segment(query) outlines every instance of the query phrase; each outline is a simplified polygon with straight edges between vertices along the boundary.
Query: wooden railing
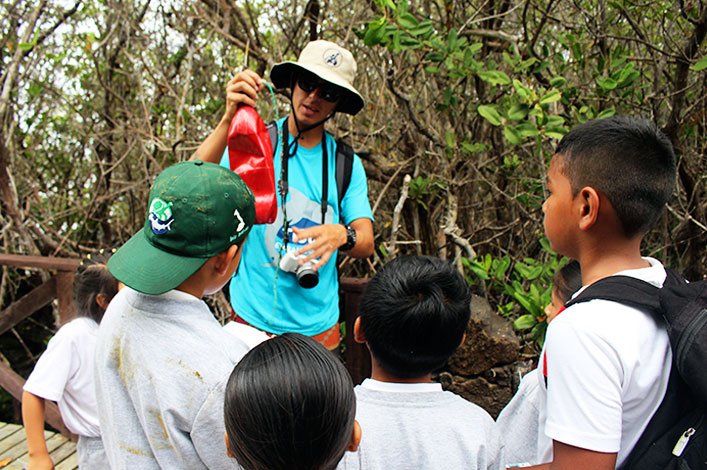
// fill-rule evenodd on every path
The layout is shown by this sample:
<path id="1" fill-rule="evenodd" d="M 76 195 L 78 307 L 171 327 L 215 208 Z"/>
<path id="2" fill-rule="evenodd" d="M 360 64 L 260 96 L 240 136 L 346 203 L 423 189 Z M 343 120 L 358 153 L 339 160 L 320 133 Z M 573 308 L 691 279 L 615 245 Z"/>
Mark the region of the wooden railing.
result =
<path id="1" fill-rule="evenodd" d="M 55 300 L 58 302 L 59 324 L 63 325 L 74 317 L 75 313 L 72 297 L 75 272 L 81 261 L 77 259 L 0 254 L 0 265 L 11 266 L 16 268 L 39 269 L 54 272 L 51 278 L 22 297 L 0 312 L 0 334 L 4 333 L 37 311 Z M 345 351 L 345 362 L 355 384 L 359 383 L 370 374 L 370 359 L 366 346 L 353 342 L 353 325 L 358 312 L 359 301 L 368 280 L 352 278 L 342 278 L 340 295 L 341 319 L 346 322 Z M 19 401 L 22 395 L 22 387 L 25 381 L 7 364 L 0 360 L 0 386 Z M 56 405 L 50 401 L 46 403 L 46 422 L 63 434 L 70 435 L 64 425 Z"/>
<path id="2" fill-rule="evenodd" d="M 75 310 L 72 298 L 74 275 L 80 263 L 78 259 L 0 254 L 0 265 L 11 266 L 16 268 L 37 269 L 54 272 L 49 279 L 20 298 L 0 312 L 0 334 L 7 332 L 20 322 L 57 299 L 60 324 L 64 324 L 74 318 Z M 25 380 L 12 369 L 10 365 L 0 361 L 0 386 L 20 402 Z M 47 402 L 45 409 L 46 422 L 66 436 L 70 435 L 62 420 L 57 406 L 52 402 Z"/>

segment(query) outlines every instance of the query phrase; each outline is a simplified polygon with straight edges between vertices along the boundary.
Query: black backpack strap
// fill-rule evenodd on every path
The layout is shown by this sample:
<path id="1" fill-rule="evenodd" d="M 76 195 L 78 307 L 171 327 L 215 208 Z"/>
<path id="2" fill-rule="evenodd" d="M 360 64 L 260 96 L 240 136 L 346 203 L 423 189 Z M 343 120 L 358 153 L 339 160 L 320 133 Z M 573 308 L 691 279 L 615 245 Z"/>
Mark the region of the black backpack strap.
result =
<path id="1" fill-rule="evenodd" d="M 661 307 L 658 294 L 659 288 L 642 280 L 627 276 L 619 275 L 607 277 L 599 280 L 589 286 L 578 295 L 565 304 L 566 307 L 579 303 L 595 299 L 609 300 L 635 307 L 648 312 L 655 316 L 662 318 Z"/>
<path id="2" fill-rule="evenodd" d="M 343 199 L 350 184 L 352 172 L 354 151 L 351 146 L 340 140 L 336 140 L 336 179 L 338 195 L 339 212 L 341 217 L 341 206 Z"/>
<path id="3" fill-rule="evenodd" d="M 272 145 L 273 153 L 273 157 L 276 151 L 278 140 L 278 130 L 276 121 L 272 121 L 266 125 L 268 133 Z"/>

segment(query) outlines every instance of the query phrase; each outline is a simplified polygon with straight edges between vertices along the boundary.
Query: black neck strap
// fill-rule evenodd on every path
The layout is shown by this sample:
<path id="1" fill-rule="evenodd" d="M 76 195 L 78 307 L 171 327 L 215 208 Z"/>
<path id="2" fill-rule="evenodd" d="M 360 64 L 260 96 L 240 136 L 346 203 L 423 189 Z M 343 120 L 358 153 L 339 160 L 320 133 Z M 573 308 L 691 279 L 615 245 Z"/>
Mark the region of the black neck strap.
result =
<path id="1" fill-rule="evenodd" d="M 283 238 L 286 250 L 289 242 L 289 222 L 286 210 L 286 200 L 289 189 L 288 180 L 288 164 L 289 158 L 295 155 L 299 147 L 298 141 L 302 134 L 313 127 L 310 127 L 304 130 L 300 130 L 295 119 L 298 130 L 298 134 L 290 143 L 289 139 L 288 118 L 282 122 L 280 139 L 281 145 L 281 171 L 280 180 L 278 186 L 281 198 L 281 204 L 283 215 L 283 229 L 284 233 Z M 325 220 L 328 204 L 327 205 L 328 187 L 328 156 L 326 140 L 326 135 L 324 132 L 321 144 L 322 148 L 322 186 L 321 209 L 321 225 L 325 224 Z"/>

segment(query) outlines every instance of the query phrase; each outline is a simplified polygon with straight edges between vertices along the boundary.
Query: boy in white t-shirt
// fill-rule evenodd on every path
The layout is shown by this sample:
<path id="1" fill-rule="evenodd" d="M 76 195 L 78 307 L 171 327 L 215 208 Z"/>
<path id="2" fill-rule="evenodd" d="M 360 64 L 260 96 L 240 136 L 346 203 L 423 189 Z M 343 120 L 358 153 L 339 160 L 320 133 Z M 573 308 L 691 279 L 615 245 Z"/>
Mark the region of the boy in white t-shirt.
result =
<path id="1" fill-rule="evenodd" d="M 544 432 L 553 440 L 553 455 L 545 458 L 552 463 L 535 468 L 610 470 L 624 462 L 661 402 L 666 390 L 672 357 L 666 330 L 647 313 L 622 304 L 605 300 L 592 300 L 573 305 L 557 316 L 549 326 L 541 361 L 540 393 L 545 400 Z M 672 193 L 676 174 L 674 153 L 670 141 L 653 123 L 640 119 L 614 117 L 588 122 L 576 127 L 561 140 L 552 159 L 547 177 L 549 195 L 543 206 L 545 232 L 554 251 L 579 261 L 582 273 L 582 285 L 587 286 L 603 278 L 618 274 L 635 277 L 661 288 L 666 276 L 665 270 L 658 260 L 642 257 L 640 246 L 643 237 L 659 216 Z"/>
<path id="2" fill-rule="evenodd" d="M 337 468 L 344 469 L 478 470 L 503 468 L 503 459 L 494 421 L 485 410 L 451 392 L 442 390 L 441 384 L 432 381 L 431 374 L 442 367 L 464 339 L 470 315 L 471 293 L 463 277 L 452 265 L 437 258 L 414 256 L 397 258 L 385 265 L 369 283 L 361 302 L 361 315 L 355 320 L 354 333 L 356 341 L 366 343 L 371 354 L 372 376 L 355 389 L 357 401 L 356 417 L 362 429 L 362 438 L 357 452 L 347 452 Z"/>
<path id="3" fill-rule="evenodd" d="M 22 411 L 27 440 L 29 457 L 28 470 L 54 468 L 44 438 L 45 399 L 57 402 L 64 423 L 71 432 L 79 436 L 77 449 L 80 468 L 103 468 L 106 458 L 101 439 L 94 384 L 94 352 L 98 328 L 108 304 L 118 290 L 118 282 L 108 271 L 104 256 L 97 256 L 84 262 L 77 272 L 74 282 L 74 299 L 77 309 L 77 318 L 62 326 L 49 343 L 23 388 Z"/>

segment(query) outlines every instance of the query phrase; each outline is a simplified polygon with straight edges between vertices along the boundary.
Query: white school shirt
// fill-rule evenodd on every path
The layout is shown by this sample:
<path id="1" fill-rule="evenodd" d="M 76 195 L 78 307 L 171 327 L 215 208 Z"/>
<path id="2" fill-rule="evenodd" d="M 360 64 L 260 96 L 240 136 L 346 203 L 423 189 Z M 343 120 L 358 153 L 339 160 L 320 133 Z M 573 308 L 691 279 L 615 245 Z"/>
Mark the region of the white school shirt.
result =
<path id="1" fill-rule="evenodd" d="M 665 327 L 657 323 L 649 313 L 616 302 L 596 299 L 573 305 L 561 313 L 550 323 L 540 363 L 547 357 L 547 384 L 541 379 L 540 391 L 546 402 L 546 416 L 541 417 L 545 423 L 545 432 L 549 438 L 574 446 L 598 452 L 617 453 L 617 467 L 622 464 L 634 446 L 664 397 L 671 367 L 672 355 Z M 650 267 L 623 271 L 615 274 L 637 278 L 661 288 L 666 276 L 665 269 L 659 261 L 651 258 L 643 258 L 650 263 Z M 574 296 L 585 290 L 581 288 Z"/>
<path id="2" fill-rule="evenodd" d="M 24 390 L 43 399 L 57 402 L 64 423 L 71 432 L 80 436 L 93 437 L 100 437 L 100 430 L 96 402 L 94 383 L 94 355 L 98 324 L 92 319 L 85 317 L 79 317 L 62 326 L 49 343 L 23 387 Z"/>
<path id="3" fill-rule="evenodd" d="M 367 379 L 359 386 L 355 387 L 357 403 L 356 417 L 362 429 L 362 438 L 357 452 L 346 452 L 336 470 L 438 470 L 505 470 L 502 450 L 493 419 L 485 410 L 449 391 L 443 391 L 440 383 L 390 383 Z"/>

